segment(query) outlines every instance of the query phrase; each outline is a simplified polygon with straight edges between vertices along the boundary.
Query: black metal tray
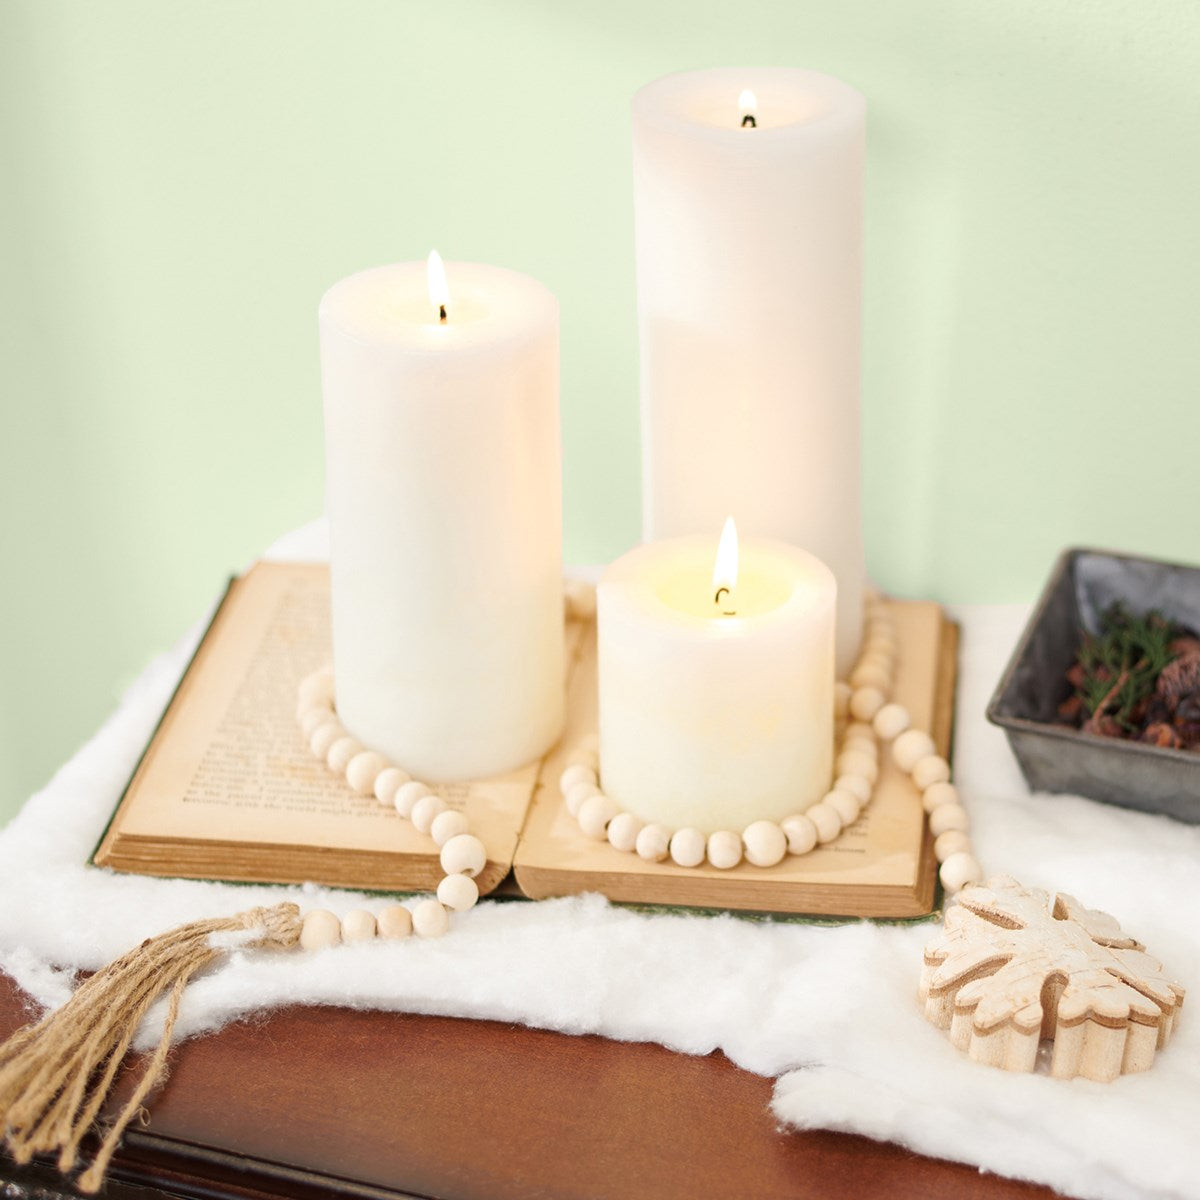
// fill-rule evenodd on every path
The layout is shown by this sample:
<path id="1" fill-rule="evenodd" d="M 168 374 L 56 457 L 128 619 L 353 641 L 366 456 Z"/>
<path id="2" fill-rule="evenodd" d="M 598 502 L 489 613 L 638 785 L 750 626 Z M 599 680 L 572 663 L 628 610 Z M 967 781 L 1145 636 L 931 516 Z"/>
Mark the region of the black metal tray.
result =
<path id="1" fill-rule="evenodd" d="M 1071 693 L 1066 677 L 1085 630 L 1096 633 L 1100 614 L 1116 600 L 1137 611 L 1156 610 L 1200 632 L 1200 569 L 1122 554 L 1073 547 L 1060 556 L 987 708 L 988 720 L 1005 729 L 1016 758 L 1032 790 L 1075 793 L 1125 807 L 1167 814 L 1189 823 L 1200 824 L 1200 753 L 1163 748 L 1089 734 L 1057 723 L 1057 707 Z"/>

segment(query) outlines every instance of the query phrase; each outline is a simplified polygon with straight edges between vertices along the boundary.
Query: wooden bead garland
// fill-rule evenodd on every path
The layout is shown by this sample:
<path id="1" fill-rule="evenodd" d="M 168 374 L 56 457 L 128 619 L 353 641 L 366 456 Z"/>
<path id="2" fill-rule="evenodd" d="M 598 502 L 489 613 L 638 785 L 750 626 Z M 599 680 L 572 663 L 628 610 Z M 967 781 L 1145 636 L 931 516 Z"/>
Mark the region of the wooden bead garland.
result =
<path id="1" fill-rule="evenodd" d="M 600 787 L 597 738 L 593 735 L 574 748 L 559 781 L 565 805 L 586 836 L 647 860 L 694 868 L 706 862 L 722 870 L 734 870 L 744 862 L 763 869 L 832 841 L 869 805 L 879 773 L 879 741 L 891 744 L 893 761 L 914 779 L 929 817 L 943 885 L 950 894 L 983 877 L 971 850 L 966 815 L 950 779 L 950 769 L 926 731 L 911 728 L 909 711 L 889 698 L 895 669 L 897 639 L 892 619 L 877 598 L 868 600 L 862 653 L 848 681 L 835 684 L 834 703 L 839 738 L 834 784 L 820 802 L 779 822 L 754 821 L 741 832 L 726 830 L 707 836 L 695 829 L 672 830 L 623 811 Z M 398 904 L 385 909 L 368 928 L 366 912 L 349 914 L 339 922 L 333 914 L 318 909 L 306 915 L 300 944 L 312 948 L 371 937 L 440 936 L 448 929 L 450 913 L 468 910 L 479 899 L 475 877 L 486 864 L 486 849 L 470 832 L 466 815 L 451 808 L 427 786 L 363 745 L 342 727 L 335 712 L 332 671 L 325 669 L 305 678 L 298 691 L 297 719 L 314 755 L 343 775 L 354 792 L 391 806 L 438 845 L 444 874 L 435 899 L 422 900 L 411 912 Z M 577 583 L 566 585 L 567 615 L 586 618 L 595 613 L 594 588 Z"/>
<path id="2" fill-rule="evenodd" d="M 296 714 L 300 729 L 314 755 L 344 777 L 355 794 L 375 797 L 381 805 L 393 807 L 420 832 L 430 836 L 439 849 L 444 878 L 438 884 L 435 898 L 422 899 L 411 911 L 402 905 L 390 905 L 377 916 L 355 909 L 340 919 L 328 910 L 311 910 L 304 916 L 299 944 L 307 950 L 380 938 L 439 937 L 448 930 L 451 912 L 466 912 L 478 901 L 479 891 L 474 879 L 486 866 L 486 847 L 470 832 L 468 816 L 451 808 L 433 790 L 351 736 L 336 717 L 333 673 L 327 667 L 306 677 L 299 685 Z M 608 835 L 618 810 L 595 784 L 596 748 L 594 742 L 581 746 L 573 756 L 571 781 L 577 785 L 569 802 L 573 816 L 579 814 L 587 800 L 597 796 L 599 802 L 588 809 L 587 825 L 601 841 Z M 568 581 L 563 590 L 566 617 L 586 620 L 595 614 L 595 586 L 579 581 Z M 633 850 L 642 824 L 627 814 L 628 820 L 618 825 L 617 836 L 622 848 Z"/>
<path id="3" fill-rule="evenodd" d="M 428 938 L 441 936 L 449 929 L 450 913 L 468 911 L 480 897 L 474 878 L 487 863 L 484 844 L 470 833 L 467 815 L 451 808 L 426 785 L 411 778 L 406 771 L 389 763 L 383 755 L 366 749 L 339 724 L 333 706 L 332 672 L 326 669 L 308 676 L 299 688 L 298 721 L 315 756 L 346 777 L 347 784 L 360 796 L 373 796 L 381 805 L 392 806 L 421 832 L 428 834 L 440 849 L 440 860 L 445 876 L 437 887 L 437 898 L 422 899 L 412 911 L 401 905 L 390 905 L 376 916 L 359 908 L 340 918 L 327 910 L 315 909 L 305 913 L 299 942 L 303 948 L 316 950 L 341 943 L 364 942 L 373 938 L 398 939 L 414 934 Z"/>
<path id="4" fill-rule="evenodd" d="M 926 731 L 912 728 L 908 709 L 890 699 L 897 645 L 894 623 L 878 598 L 868 600 L 863 651 L 848 681 L 835 683 L 834 704 L 839 737 L 833 786 L 818 803 L 779 822 L 754 821 L 743 832 L 719 831 L 706 838 L 697 829 L 672 830 L 657 824 L 643 825 L 635 815 L 624 811 L 602 791 L 594 737 L 576 747 L 559 779 L 565 806 L 586 835 L 652 862 L 672 861 L 677 866 L 696 867 L 706 863 L 721 870 L 732 870 L 743 862 L 769 868 L 788 855 L 800 855 L 833 841 L 869 805 L 879 774 L 879 741 L 890 743 L 894 763 L 913 779 L 929 817 L 942 886 L 951 894 L 982 879 L 982 871 L 971 850 L 966 812 L 950 779 L 951 769 Z"/>

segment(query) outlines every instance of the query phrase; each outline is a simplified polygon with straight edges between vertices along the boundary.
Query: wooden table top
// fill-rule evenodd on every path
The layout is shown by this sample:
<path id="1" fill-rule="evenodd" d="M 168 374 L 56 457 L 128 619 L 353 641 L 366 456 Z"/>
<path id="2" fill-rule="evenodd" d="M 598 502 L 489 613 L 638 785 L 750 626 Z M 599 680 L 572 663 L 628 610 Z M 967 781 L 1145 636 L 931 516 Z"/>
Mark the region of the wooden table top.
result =
<path id="1" fill-rule="evenodd" d="M 595 1036 L 574 1037 L 499 1023 L 313 1007 L 281 1009 L 176 1047 L 169 1081 L 151 1100 L 146 1127 L 131 1129 L 110 1173 L 109 1197 L 169 1193 L 189 1197 L 416 1197 L 425 1200 L 632 1200 L 639 1197 L 690 1200 L 706 1197 L 886 1200 L 918 1196 L 925 1200 L 1050 1200 L 1056 1193 L 855 1136 L 825 1132 L 781 1132 L 769 1111 L 772 1081 L 744 1071 L 717 1052 L 702 1058 L 676 1054 L 657 1045 L 612 1042 Z M 28 1020 L 27 1001 L 10 980 L 0 974 L 0 1036 Z M 38 1186 L 50 1176 L 42 1171 L 19 1173 L 3 1159 L 0 1174 Z"/>

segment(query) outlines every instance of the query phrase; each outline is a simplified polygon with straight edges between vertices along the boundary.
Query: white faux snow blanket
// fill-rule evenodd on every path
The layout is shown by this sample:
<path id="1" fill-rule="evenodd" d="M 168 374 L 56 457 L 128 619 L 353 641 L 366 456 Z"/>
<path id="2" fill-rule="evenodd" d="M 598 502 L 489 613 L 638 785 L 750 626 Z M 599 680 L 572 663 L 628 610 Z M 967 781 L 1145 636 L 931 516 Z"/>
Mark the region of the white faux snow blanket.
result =
<path id="1" fill-rule="evenodd" d="M 625 1040 L 653 1041 L 691 1055 L 719 1049 L 747 1070 L 776 1077 L 774 1112 L 790 1125 L 853 1131 L 1086 1197 L 1200 1197 L 1200 1016 L 1185 1002 L 1177 1034 L 1149 1072 L 1104 1084 L 1011 1074 L 973 1064 L 923 1018 L 916 997 L 922 947 L 936 927 L 853 924 L 831 927 L 674 915 L 642 916 L 590 896 L 538 903 L 480 903 L 441 941 L 370 942 L 308 954 L 237 953 L 186 990 L 178 1036 L 205 1032 L 256 1010 L 292 1003 L 326 1004 L 495 1019 Z M 362 895 L 325 889 L 248 887 L 117 875 L 85 864 L 192 650 L 198 631 L 147 669 L 100 731 L 0 834 L 0 966 L 44 1006 L 58 1006 L 68 996 L 74 969 L 97 969 L 146 937 L 193 919 L 220 916 L 288 898 L 340 912 L 363 904 Z M 1028 885 L 1071 893 L 1087 906 L 1107 910 L 1190 990 L 1200 989 L 1200 829 L 1071 797 L 1029 796 L 1001 733 L 985 722 L 983 709 L 1026 615 L 1022 608 L 967 607 L 953 613 L 963 624 L 955 766 L 985 871 L 1010 873 Z M 280 541 L 272 558 L 321 558 L 325 531 L 318 523 Z"/>

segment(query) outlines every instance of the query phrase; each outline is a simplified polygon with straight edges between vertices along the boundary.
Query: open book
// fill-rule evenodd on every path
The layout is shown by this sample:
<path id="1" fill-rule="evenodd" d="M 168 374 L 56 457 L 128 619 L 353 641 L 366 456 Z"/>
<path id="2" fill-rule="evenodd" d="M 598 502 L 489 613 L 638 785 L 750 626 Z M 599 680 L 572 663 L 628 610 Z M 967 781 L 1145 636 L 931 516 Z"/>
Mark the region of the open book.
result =
<path id="1" fill-rule="evenodd" d="M 260 563 L 231 585 L 132 777 L 93 858 L 97 865 L 143 874 L 258 882 L 314 882 L 380 891 L 425 891 L 435 887 L 441 873 L 433 842 L 372 797 L 361 797 L 311 755 L 295 719 L 297 687 L 306 675 L 330 659 L 328 569 L 320 565 Z M 814 914 L 913 917 L 931 912 L 936 867 L 916 790 L 890 763 L 884 763 L 876 793 L 865 815 L 831 845 L 766 870 L 743 865 L 730 873 L 652 864 L 584 837 L 565 810 L 556 780 L 572 743 L 595 726 L 595 623 L 567 621 L 563 630 L 567 643 L 568 730 L 547 758 L 498 778 L 437 788 L 450 806 L 464 810 L 489 853 L 479 888 L 484 895 L 501 885 L 534 898 L 593 890 L 629 902 Z M 895 696 L 948 749 L 954 680 L 954 630 L 934 604 L 899 602 L 894 605 L 902 649 Z"/>

